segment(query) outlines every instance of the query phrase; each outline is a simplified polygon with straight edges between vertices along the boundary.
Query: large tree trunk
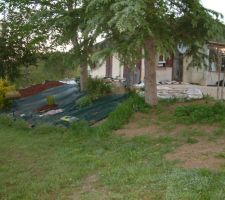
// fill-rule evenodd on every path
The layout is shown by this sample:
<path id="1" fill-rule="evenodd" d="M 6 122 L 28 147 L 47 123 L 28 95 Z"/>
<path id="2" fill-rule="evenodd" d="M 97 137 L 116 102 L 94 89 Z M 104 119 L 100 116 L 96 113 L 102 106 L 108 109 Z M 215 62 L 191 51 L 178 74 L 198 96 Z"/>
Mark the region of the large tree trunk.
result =
<path id="1" fill-rule="evenodd" d="M 157 92 L 156 75 L 156 68 L 158 63 L 158 59 L 156 45 L 154 40 L 153 39 L 149 39 L 145 41 L 145 101 L 146 103 L 152 105 L 150 106 L 154 106 L 158 104 Z"/>
<path id="2" fill-rule="evenodd" d="M 80 89 L 81 91 L 85 91 L 87 86 L 88 76 L 88 71 L 87 66 L 83 65 L 81 65 L 80 68 Z"/>

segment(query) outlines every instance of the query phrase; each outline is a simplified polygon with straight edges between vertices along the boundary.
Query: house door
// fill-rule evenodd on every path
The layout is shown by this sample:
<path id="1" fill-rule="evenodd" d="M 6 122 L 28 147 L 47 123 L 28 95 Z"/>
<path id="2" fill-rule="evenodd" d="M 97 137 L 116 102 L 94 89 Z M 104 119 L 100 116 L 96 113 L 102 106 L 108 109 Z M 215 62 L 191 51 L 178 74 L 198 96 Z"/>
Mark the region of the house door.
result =
<path id="1" fill-rule="evenodd" d="M 112 56 L 109 56 L 106 61 L 106 77 L 112 77 L 112 66 L 113 68 L 112 64 L 113 66 L 112 60 Z"/>

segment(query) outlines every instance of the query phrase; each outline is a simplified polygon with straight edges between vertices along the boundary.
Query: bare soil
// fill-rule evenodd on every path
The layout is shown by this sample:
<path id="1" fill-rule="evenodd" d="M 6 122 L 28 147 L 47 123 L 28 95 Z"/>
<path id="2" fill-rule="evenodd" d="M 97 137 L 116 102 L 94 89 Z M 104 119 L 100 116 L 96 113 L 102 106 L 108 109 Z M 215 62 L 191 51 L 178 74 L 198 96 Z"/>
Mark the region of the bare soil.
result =
<path id="1" fill-rule="evenodd" d="M 53 104 L 51 105 L 45 105 L 38 108 L 37 111 L 41 113 L 47 112 L 51 110 L 54 110 L 58 108 L 58 105 L 57 104 Z"/>
<path id="2" fill-rule="evenodd" d="M 217 170 L 224 166 L 225 166 L 225 159 L 217 157 L 217 154 L 225 152 L 225 137 L 216 137 L 214 141 L 210 141 L 209 138 L 214 135 L 216 130 L 219 128 L 219 124 L 195 124 L 191 125 L 177 124 L 173 124 L 169 123 L 159 120 L 160 118 L 156 111 L 152 110 L 150 114 L 136 113 L 131 119 L 129 123 L 119 130 L 115 131 L 115 134 L 127 137 L 134 137 L 144 135 L 148 135 L 152 137 L 170 136 L 175 138 L 177 142 L 176 143 L 179 147 L 176 148 L 175 151 L 166 155 L 165 158 L 170 161 L 177 161 L 179 166 L 186 168 L 204 168 L 212 170 Z M 168 113 L 168 118 L 177 106 L 191 104 L 189 103 L 179 103 L 175 105 L 168 106 L 164 112 Z M 192 137 L 198 141 L 196 144 L 191 144 L 187 143 L 187 138 Z M 201 101 L 197 101 L 197 103 L 204 103 Z M 195 135 L 188 135 L 190 130 L 190 134 L 197 134 Z"/>
<path id="3" fill-rule="evenodd" d="M 216 157 L 217 154 L 225 151 L 225 139 L 221 139 L 215 142 L 209 141 L 205 139 L 201 138 L 200 138 L 198 143 L 194 144 L 185 144 L 176 149 L 174 152 L 170 153 L 165 156 L 166 159 L 171 161 L 175 160 L 179 161 L 178 167 L 179 166 L 186 168 L 204 168 L 212 170 L 217 170 L 221 168 L 223 166 L 225 166 L 225 159 L 221 159 Z"/>

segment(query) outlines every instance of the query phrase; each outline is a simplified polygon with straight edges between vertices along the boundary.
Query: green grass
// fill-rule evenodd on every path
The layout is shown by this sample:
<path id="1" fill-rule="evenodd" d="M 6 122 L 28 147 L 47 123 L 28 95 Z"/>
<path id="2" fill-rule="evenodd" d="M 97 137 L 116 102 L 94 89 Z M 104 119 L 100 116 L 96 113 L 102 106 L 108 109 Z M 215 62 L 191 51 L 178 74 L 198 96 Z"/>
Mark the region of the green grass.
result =
<path id="1" fill-rule="evenodd" d="M 174 138 L 169 136 L 163 136 L 156 138 L 145 136 L 136 137 L 131 139 L 117 136 L 112 134 L 113 130 L 120 129 L 130 118 L 135 111 L 140 111 L 151 112 L 151 108 L 145 106 L 142 99 L 136 97 L 132 97 L 118 107 L 110 116 L 108 120 L 98 127 L 90 127 L 84 122 L 76 123 L 69 129 L 54 127 L 43 125 L 33 129 L 27 128 L 26 123 L 19 121 L 14 122 L 5 117 L 0 117 L 0 199 L 21 200 L 78 199 L 94 200 L 105 199 L 132 200 L 141 199 L 190 200 L 225 199 L 225 170 L 215 172 L 202 169 L 196 170 L 189 170 L 176 167 L 174 163 L 165 160 L 164 155 L 174 149 Z"/>
<path id="2" fill-rule="evenodd" d="M 176 121 L 186 123 L 184 124 L 203 123 L 212 123 L 219 122 L 224 123 L 225 115 L 225 104 L 221 102 L 217 102 L 212 105 L 204 104 L 195 104 L 187 106 L 181 106 L 177 107 L 175 113 L 175 117 Z"/>
<path id="3" fill-rule="evenodd" d="M 222 159 L 225 159 L 225 152 L 220 152 L 222 153 L 219 153 L 215 156 Z"/>

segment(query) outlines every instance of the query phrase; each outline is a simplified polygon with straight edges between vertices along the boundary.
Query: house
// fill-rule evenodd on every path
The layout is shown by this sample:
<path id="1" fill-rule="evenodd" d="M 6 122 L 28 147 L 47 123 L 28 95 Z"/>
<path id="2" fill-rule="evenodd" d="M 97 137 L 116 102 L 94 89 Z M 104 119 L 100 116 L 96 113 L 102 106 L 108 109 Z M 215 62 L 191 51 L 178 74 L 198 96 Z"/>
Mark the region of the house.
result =
<path id="1" fill-rule="evenodd" d="M 133 69 L 125 66 L 121 63 L 117 55 L 116 54 L 115 55 L 108 57 L 105 61 L 104 60 L 100 66 L 95 66 L 89 69 L 89 74 L 93 77 L 100 78 L 109 77 L 122 79 L 126 79 L 131 84 L 136 84 L 141 82 L 144 81 L 145 68 L 144 65 L 144 59 L 140 60 Z M 172 55 L 171 58 L 167 59 L 166 60 L 164 56 L 160 56 L 158 65 L 157 70 L 157 80 L 158 82 L 163 81 L 172 81 L 172 76 L 173 60 L 174 60 Z"/>
<path id="2" fill-rule="evenodd" d="M 222 52 L 221 65 L 221 69 L 217 69 L 216 65 L 214 62 L 210 62 L 208 58 L 206 61 L 208 66 L 200 66 L 200 68 L 195 66 L 190 66 L 191 58 L 185 57 L 183 59 L 183 70 L 182 81 L 185 82 L 194 84 L 205 85 L 203 86 L 211 85 L 215 85 L 218 80 L 219 75 L 219 71 L 224 72 L 225 64 L 225 44 L 212 42 L 209 42 L 209 44 L 204 46 L 203 50 L 206 55 L 209 56 L 210 52 L 210 48 L 214 48 L 218 49 Z M 221 73 L 220 78 L 221 81 L 223 79 L 223 75 Z"/>
<path id="3" fill-rule="evenodd" d="M 201 85 L 215 85 L 218 80 L 218 70 L 215 66 L 215 63 L 210 63 L 209 59 L 206 60 L 207 66 L 206 68 L 202 63 L 202 66 L 191 66 L 192 57 L 183 56 L 179 51 L 176 51 L 168 60 L 163 56 L 159 56 L 159 61 L 156 73 L 157 82 L 172 81 L 182 82 Z M 144 59 L 140 60 L 133 69 L 127 67 L 122 65 L 117 55 L 111 56 L 99 66 L 94 67 L 89 69 L 89 74 L 93 77 L 101 78 L 108 77 L 123 79 L 128 80 L 128 83 L 132 85 L 144 81 L 145 71 L 144 63 Z M 204 46 L 202 50 L 205 55 L 209 56 L 210 52 L 210 48 L 208 47 L 218 48 L 225 53 L 225 44 L 217 43 L 210 42 L 209 44 Z M 225 70 L 225 55 L 222 60 L 221 68 L 222 72 Z M 222 80 L 222 74 L 221 77 Z"/>

